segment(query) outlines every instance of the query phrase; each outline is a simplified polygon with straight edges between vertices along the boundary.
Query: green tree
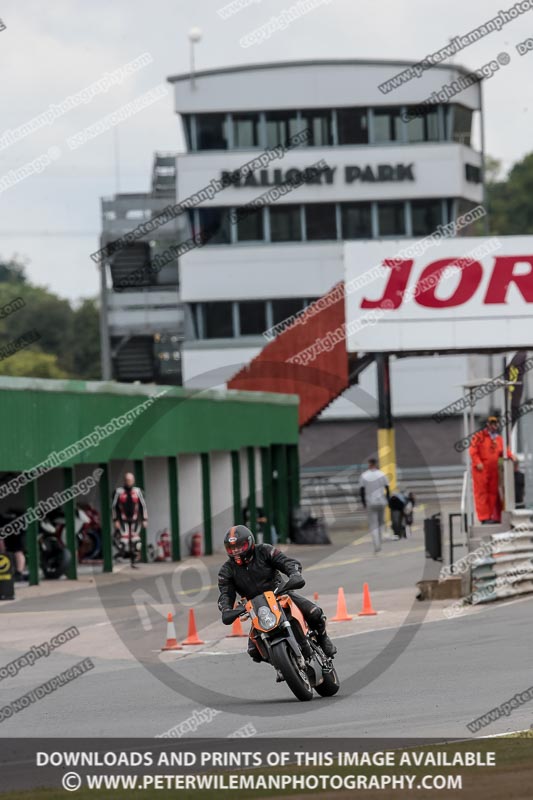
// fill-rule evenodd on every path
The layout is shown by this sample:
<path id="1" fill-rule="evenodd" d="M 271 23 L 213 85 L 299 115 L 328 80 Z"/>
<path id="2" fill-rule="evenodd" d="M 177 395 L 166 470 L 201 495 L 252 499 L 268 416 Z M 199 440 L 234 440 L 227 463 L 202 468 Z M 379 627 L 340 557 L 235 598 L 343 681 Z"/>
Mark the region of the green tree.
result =
<path id="1" fill-rule="evenodd" d="M 73 371 L 76 376 L 87 380 L 101 379 L 100 343 L 99 310 L 96 301 L 92 299 L 86 299 L 74 313 L 73 322 Z"/>
<path id="2" fill-rule="evenodd" d="M 32 347 L 17 352 L 7 358 L 0 360 L 0 375 L 5 376 L 28 377 L 40 378 L 61 379 L 68 378 L 67 373 L 58 366 L 57 358 L 54 354 L 40 352 L 36 350 Z"/>
<path id="3" fill-rule="evenodd" d="M 498 181 L 498 171 L 492 173 L 487 173 L 487 195 L 491 233 L 495 235 L 523 235 L 533 233 L 533 152 L 514 165 L 505 179 Z"/>
<path id="4" fill-rule="evenodd" d="M 11 260 L 5 261 L 0 260 L 0 283 L 8 282 L 11 283 L 26 283 L 26 278 L 24 270 L 24 265 L 12 258 Z"/>
<path id="5" fill-rule="evenodd" d="M 39 331 L 40 337 L 39 346 L 41 350 L 55 355 L 61 368 L 69 374 L 73 371 L 72 347 L 73 341 L 73 311 L 68 301 L 60 298 L 47 290 L 27 283 L 19 284 L 9 283 L 0 283 L 0 306 L 10 302 L 19 297 L 24 301 L 24 306 L 1 321 L 1 330 L 4 340 L 12 340 L 34 328 Z"/>
<path id="6" fill-rule="evenodd" d="M 501 161 L 491 156 L 487 155 L 485 158 L 485 180 L 487 185 L 491 185 L 497 182 L 499 178 L 502 168 Z"/>
<path id="7" fill-rule="evenodd" d="M 0 347 L 33 329 L 39 332 L 40 340 L 27 350 L 27 356 L 8 365 L 12 357 L 6 361 L 5 371 L 0 369 L 0 374 L 27 375 L 35 377 L 68 377 L 84 379 L 98 379 L 100 374 L 99 313 L 95 299 L 85 300 L 75 310 L 68 301 L 42 287 L 29 283 L 25 275 L 23 264 L 15 259 L 7 260 L 0 259 L 0 308 L 20 298 L 25 305 L 0 320 Z M 29 354 L 51 355 L 51 359 L 36 359 L 34 364 Z M 27 373 L 11 370 L 30 369 Z"/>

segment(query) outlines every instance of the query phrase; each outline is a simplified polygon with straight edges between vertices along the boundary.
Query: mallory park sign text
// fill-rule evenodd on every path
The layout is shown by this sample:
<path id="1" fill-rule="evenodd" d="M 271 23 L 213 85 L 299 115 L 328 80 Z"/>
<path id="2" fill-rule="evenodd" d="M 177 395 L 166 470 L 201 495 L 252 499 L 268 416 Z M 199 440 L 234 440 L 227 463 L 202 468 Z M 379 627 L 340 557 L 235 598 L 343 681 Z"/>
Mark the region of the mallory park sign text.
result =
<path id="1" fill-rule="evenodd" d="M 241 175 L 239 170 L 221 172 L 221 180 L 226 186 L 231 185 L 238 187 L 271 187 L 293 182 L 324 185 L 333 184 L 338 171 L 338 167 L 318 169 L 313 167 L 303 169 L 291 168 L 286 170 L 278 169 L 266 169 Z M 386 164 L 359 166 L 344 166 L 344 183 L 349 184 L 356 182 L 371 183 L 414 181 L 413 163 L 408 164 Z"/>

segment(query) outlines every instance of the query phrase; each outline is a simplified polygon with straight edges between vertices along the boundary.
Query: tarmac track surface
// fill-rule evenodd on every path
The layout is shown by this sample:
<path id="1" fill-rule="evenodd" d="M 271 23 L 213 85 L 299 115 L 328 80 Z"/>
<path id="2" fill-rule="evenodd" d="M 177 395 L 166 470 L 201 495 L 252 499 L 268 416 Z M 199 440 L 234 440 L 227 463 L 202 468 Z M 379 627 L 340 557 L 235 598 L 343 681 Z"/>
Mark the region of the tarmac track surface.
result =
<path id="1" fill-rule="evenodd" d="M 417 603 L 414 585 L 425 565 L 420 533 L 415 536 L 404 542 L 386 542 L 382 556 L 373 558 L 368 541 L 360 539 L 339 553 L 317 552 L 324 548 L 296 548 L 306 568 L 308 596 L 316 590 L 329 617 L 334 613 L 338 585 L 344 585 L 353 621 L 330 625 L 339 650 L 335 663 L 343 685 L 335 699 L 314 698 L 310 703 L 299 703 L 284 684 L 276 684 L 271 667 L 254 664 L 245 653 L 246 639 L 228 639 L 212 611 L 216 592 L 195 607 L 204 647 L 175 653 L 159 653 L 166 631 L 163 617 L 147 631 L 143 630 L 137 609 L 131 604 L 132 580 L 142 586 L 153 565 L 132 573 L 125 569 L 108 580 L 104 608 L 89 577 L 79 583 L 23 589 L 15 603 L 4 603 L 0 609 L 1 637 L 0 666 L 75 623 L 81 635 L 12 677 L 0 681 L 0 706 L 17 698 L 83 658 L 91 657 L 96 668 L 66 686 L 0 723 L 0 736 L 129 736 L 156 736 L 180 724 L 208 705 L 211 690 L 221 695 L 213 721 L 200 724 L 192 736 L 223 737 L 250 723 L 260 736 L 321 737 L 471 737 L 465 724 L 531 686 L 532 639 L 530 634 L 533 599 L 528 597 L 475 608 L 452 620 L 441 612 L 451 602 Z M 532 722 L 529 702 L 480 730 L 478 736 L 528 728 Z M 373 604 L 381 612 L 375 617 L 357 618 L 363 580 L 370 582 Z M 179 690 L 184 678 L 194 683 L 197 691 L 185 697 Z M 184 638 L 185 605 L 177 617 L 178 637 Z M 184 600 L 187 604 L 189 589 L 184 578 Z"/>

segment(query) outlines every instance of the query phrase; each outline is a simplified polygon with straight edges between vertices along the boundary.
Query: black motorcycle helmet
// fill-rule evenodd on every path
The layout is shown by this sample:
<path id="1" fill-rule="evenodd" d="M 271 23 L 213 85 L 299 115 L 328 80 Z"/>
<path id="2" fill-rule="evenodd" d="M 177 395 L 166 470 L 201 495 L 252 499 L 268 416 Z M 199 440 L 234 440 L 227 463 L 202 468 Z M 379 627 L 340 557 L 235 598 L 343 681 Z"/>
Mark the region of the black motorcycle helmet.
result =
<path id="1" fill-rule="evenodd" d="M 246 565 L 253 559 L 255 547 L 255 541 L 253 533 L 244 525 L 236 525 L 229 529 L 224 538 L 224 545 L 229 558 L 233 560 L 238 566 L 242 566 Z"/>

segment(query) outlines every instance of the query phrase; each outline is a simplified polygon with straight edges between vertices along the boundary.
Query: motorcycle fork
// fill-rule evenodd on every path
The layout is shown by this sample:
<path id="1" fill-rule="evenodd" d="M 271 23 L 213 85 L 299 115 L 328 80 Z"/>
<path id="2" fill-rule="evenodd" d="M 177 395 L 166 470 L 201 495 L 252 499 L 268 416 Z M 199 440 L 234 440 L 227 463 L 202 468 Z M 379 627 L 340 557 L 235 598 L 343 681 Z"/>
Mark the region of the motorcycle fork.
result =
<path id="1" fill-rule="evenodd" d="M 280 625 L 276 631 L 281 627 L 285 629 L 288 635 L 274 635 L 271 639 L 267 637 L 265 643 L 270 651 L 276 644 L 282 641 L 286 641 L 295 654 L 302 669 L 305 669 L 305 660 L 298 642 L 294 634 L 291 624 L 287 618 Z"/>

